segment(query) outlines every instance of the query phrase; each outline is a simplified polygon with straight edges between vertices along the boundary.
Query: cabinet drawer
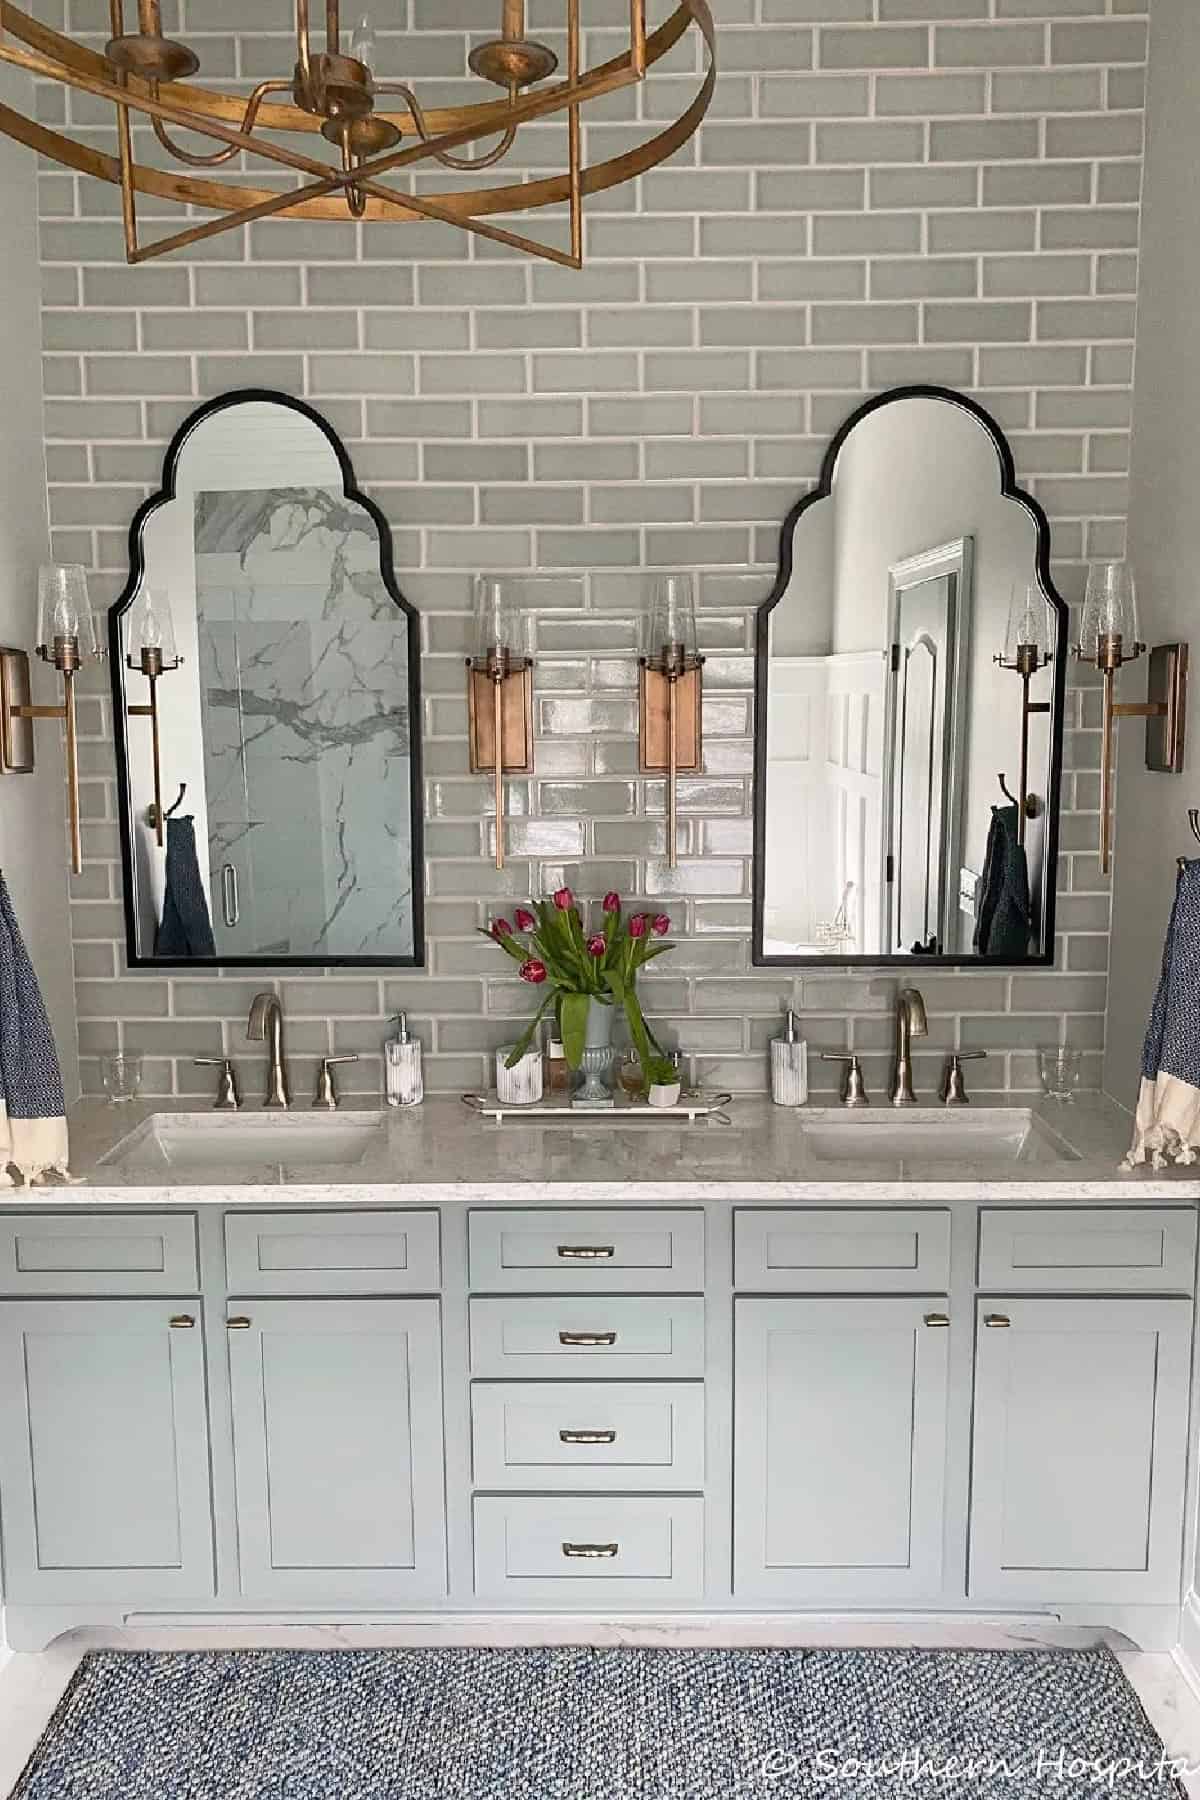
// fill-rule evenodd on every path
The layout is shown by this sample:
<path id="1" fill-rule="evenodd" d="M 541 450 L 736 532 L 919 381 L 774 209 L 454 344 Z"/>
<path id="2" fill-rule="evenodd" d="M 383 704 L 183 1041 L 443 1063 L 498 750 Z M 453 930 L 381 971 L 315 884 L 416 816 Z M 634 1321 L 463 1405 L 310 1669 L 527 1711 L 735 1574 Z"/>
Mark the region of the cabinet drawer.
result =
<path id="1" fill-rule="evenodd" d="M 195 1292 L 199 1284 L 195 1217 L 190 1215 L 138 1213 L 125 1215 L 79 1216 L 11 1215 L 0 1220 L 0 1293 L 20 1296 L 113 1294 L 129 1296 Z"/>
<path id="2" fill-rule="evenodd" d="M 698 1211 L 638 1210 L 476 1211 L 469 1216 L 470 1276 L 473 1289 L 513 1291 L 647 1292 L 697 1290 L 704 1286 L 704 1215 Z"/>
<path id="3" fill-rule="evenodd" d="M 748 1209 L 735 1214 L 735 1284 L 740 1290 L 812 1293 L 868 1291 L 875 1292 L 932 1292 L 946 1288 L 950 1277 L 950 1216 L 948 1210 L 833 1209 Z"/>
<path id="4" fill-rule="evenodd" d="M 704 1485 L 704 1396 L 700 1383 L 571 1382 L 475 1384 L 472 1393 L 474 1483 L 478 1488 L 697 1489 Z"/>
<path id="5" fill-rule="evenodd" d="M 1193 1286 L 1197 1223 L 1190 1209 L 1142 1208 L 989 1209 L 980 1214 L 979 1286 L 1020 1291 L 1136 1291 L 1191 1290 Z"/>
<path id="6" fill-rule="evenodd" d="M 436 1289 L 440 1281 L 438 1216 L 436 1212 L 410 1212 L 282 1214 L 229 1214 L 225 1221 L 227 1274 L 230 1290 L 260 1294 L 308 1294 L 403 1293 Z"/>
<path id="7" fill-rule="evenodd" d="M 551 1378 L 590 1376 L 645 1378 L 697 1377 L 704 1373 L 704 1301 L 700 1298 L 636 1298 L 605 1296 L 595 1298 L 555 1297 L 472 1299 L 470 1303 L 471 1369 L 476 1377 L 497 1376 Z"/>
<path id="8" fill-rule="evenodd" d="M 698 1598 L 703 1590 L 703 1501 L 698 1497 L 505 1497 L 477 1497 L 474 1503 L 476 1595 L 494 1599 L 546 1599 L 606 1602 L 616 1599 Z"/>

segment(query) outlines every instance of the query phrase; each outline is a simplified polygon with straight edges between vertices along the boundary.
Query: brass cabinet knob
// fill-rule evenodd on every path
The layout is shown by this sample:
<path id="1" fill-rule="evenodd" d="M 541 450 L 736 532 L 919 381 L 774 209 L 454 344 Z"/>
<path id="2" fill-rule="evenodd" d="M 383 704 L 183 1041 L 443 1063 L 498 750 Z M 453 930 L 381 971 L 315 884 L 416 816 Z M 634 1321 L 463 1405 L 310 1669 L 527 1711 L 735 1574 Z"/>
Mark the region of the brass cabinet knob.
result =
<path id="1" fill-rule="evenodd" d="M 617 1435 L 614 1429 L 564 1429 L 559 1432 L 560 1441 L 565 1445 L 606 1445 L 615 1443 Z"/>
<path id="2" fill-rule="evenodd" d="M 615 1256 L 615 1246 L 559 1245 L 557 1249 L 558 1258 L 566 1260 L 609 1260 Z"/>
<path id="3" fill-rule="evenodd" d="M 562 1542 L 562 1553 L 564 1557 L 586 1559 L 614 1559 L 619 1553 L 619 1544 L 615 1542 L 609 1543 L 578 1543 Z"/>
<path id="4" fill-rule="evenodd" d="M 252 1323 L 251 1318 L 244 1316 L 234 1316 L 226 1320 L 226 1328 L 229 1330 L 238 1330 L 249 1329 Z"/>
<path id="5" fill-rule="evenodd" d="M 611 1346 L 617 1342 L 617 1331 L 597 1332 L 586 1332 L 560 1331 L 558 1335 L 560 1344 L 566 1347 L 588 1347 Z"/>
<path id="6" fill-rule="evenodd" d="M 194 1329 L 196 1321 L 192 1315 L 182 1314 L 173 1316 L 169 1321 L 169 1328 L 176 1330 Z"/>
<path id="7" fill-rule="evenodd" d="M 984 1323 L 987 1328 L 1011 1328 L 1011 1320 L 1007 1315 L 999 1314 L 987 1314 L 984 1319 Z"/>
<path id="8" fill-rule="evenodd" d="M 924 1315 L 924 1326 L 931 1328 L 948 1328 L 951 1322 L 948 1314 L 932 1312 Z"/>

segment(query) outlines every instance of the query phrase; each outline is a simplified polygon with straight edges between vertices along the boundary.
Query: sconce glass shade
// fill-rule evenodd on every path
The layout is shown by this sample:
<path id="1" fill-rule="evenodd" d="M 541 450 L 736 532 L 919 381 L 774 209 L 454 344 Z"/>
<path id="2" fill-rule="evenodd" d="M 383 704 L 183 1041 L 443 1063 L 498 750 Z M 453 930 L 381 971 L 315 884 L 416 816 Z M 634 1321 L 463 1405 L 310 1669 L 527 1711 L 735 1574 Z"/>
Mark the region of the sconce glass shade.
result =
<path id="1" fill-rule="evenodd" d="M 531 658 L 532 613 L 523 603 L 522 582 L 507 577 L 480 576 L 476 583 L 475 621 L 472 655 L 476 667 L 482 669 L 498 666 L 521 670 Z"/>
<path id="2" fill-rule="evenodd" d="M 1144 648 L 1140 638 L 1134 572 L 1129 562 L 1094 562 L 1089 569 L 1078 653 L 1082 659 L 1096 663 L 1098 667 L 1113 666 L 1136 659 Z"/>
<path id="3" fill-rule="evenodd" d="M 38 586 L 38 613 L 36 647 L 45 660 L 53 660 L 56 640 L 73 646 L 80 655 L 99 657 L 100 651 L 95 632 L 95 624 L 89 601 L 86 574 L 82 565 L 46 564 L 39 567 Z"/>
<path id="4" fill-rule="evenodd" d="M 130 612 L 129 643 L 131 653 L 136 661 L 143 651 L 160 651 L 163 665 L 174 665 L 177 660 L 176 638 L 169 598 L 162 590 L 143 588 Z"/>
<path id="5" fill-rule="evenodd" d="M 1053 636 L 1049 605 L 1040 588 L 1033 584 L 1015 583 L 1012 588 L 1003 656 L 1004 664 L 1011 667 L 1031 665 L 1035 671 L 1049 661 L 1053 653 Z"/>
<path id="6" fill-rule="evenodd" d="M 655 582 L 643 632 L 643 657 L 647 667 L 661 673 L 684 673 L 699 666 L 699 660 L 693 583 L 690 575 L 674 573 L 661 577 Z"/>

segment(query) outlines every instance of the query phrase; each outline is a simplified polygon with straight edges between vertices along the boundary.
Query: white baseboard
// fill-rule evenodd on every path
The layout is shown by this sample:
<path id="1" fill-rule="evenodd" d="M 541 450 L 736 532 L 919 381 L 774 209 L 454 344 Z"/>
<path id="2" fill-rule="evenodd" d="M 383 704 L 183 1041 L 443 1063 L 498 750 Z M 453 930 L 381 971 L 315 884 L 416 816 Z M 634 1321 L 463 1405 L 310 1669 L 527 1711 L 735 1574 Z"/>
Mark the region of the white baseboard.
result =
<path id="1" fill-rule="evenodd" d="M 1181 1610 L 1179 1643 L 1174 1652 L 1174 1659 L 1188 1685 L 1196 1695 L 1200 1698 L 1200 1595 L 1193 1588 L 1186 1596 Z"/>

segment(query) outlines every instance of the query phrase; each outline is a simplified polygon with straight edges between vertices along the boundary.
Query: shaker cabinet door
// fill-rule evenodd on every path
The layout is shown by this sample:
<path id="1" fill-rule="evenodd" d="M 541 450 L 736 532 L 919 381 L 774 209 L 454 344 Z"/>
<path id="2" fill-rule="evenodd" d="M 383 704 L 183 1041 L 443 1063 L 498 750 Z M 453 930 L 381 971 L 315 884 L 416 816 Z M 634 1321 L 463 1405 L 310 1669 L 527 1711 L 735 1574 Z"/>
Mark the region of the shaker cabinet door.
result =
<path id="1" fill-rule="evenodd" d="M 1191 1302 L 1181 1299 L 1001 1298 L 978 1302 L 969 1594 L 978 1600 L 1074 1600 L 1082 1602 L 1171 1603 L 1178 1601 L 1187 1443 Z"/>
<path id="2" fill-rule="evenodd" d="M 941 1584 L 946 1445 L 948 1342 L 944 1299 L 884 1298 L 739 1300 L 735 1307 L 735 1596 L 786 1601 L 887 1600 L 937 1595 Z"/>
<path id="3" fill-rule="evenodd" d="M 214 1594 L 213 1545 L 202 1325 L 195 1299 L 16 1300 L 0 1303 L 0 1493 L 3 1497 L 4 1587 L 7 1601 L 42 1605 L 201 1599 Z"/>
<path id="4" fill-rule="evenodd" d="M 446 1594 L 445 1492 L 439 1306 L 436 1300 L 278 1300 L 230 1301 L 228 1323 L 242 1595 L 256 1600 L 385 1603 Z"/>

